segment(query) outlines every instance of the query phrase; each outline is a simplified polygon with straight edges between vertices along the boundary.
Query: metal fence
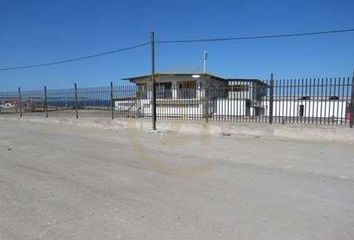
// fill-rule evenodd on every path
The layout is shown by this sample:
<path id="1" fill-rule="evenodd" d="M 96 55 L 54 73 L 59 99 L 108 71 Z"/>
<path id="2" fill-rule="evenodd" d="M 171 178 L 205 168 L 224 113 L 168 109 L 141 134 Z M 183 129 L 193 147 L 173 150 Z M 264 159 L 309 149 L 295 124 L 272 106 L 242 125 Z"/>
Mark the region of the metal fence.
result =
<path id="1" fill-rule="evenodd" d="M 323 124 L 353 126 L 354 100 L 354 78 L 347 77 L 345 78 L 329 78 L 272 80 L 263 81 L 257 84 L 251 81 L 229 82 L 223 86 L 216 87 L 211 84 L 205 84 L 188 89 L 174 88 L 157 88 L 156 97 L 156 113 L 157 119 L 173 119 L 217 121 L 250 122 L 288 124 Z M 125 86 L 112 86 L 93 88 L 78 88 L 76 84 L 72 89 L 65 89 L 47 90 L 46 86 L 42 90 L 32 91 L 22 91 L 19 87 L 18 91 L 8 92 L 0 92 L 0 114 L 17 114 L 22 117 L 39 115 L 45 117 L 70 117 L 79 118 L 83 117 L 122 118 L 152 118 L 152 89 L 148 87 L 143 90 L 133 85 Z"/>

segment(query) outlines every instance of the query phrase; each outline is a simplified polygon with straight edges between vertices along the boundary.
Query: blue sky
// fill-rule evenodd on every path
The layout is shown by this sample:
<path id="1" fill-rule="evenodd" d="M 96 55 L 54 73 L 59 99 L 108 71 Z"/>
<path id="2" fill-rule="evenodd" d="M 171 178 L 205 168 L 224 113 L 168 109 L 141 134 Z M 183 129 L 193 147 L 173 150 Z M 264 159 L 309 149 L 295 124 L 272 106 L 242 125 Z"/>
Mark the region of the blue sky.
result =
<path id="1" fill-rule="evenodd" d="M 0 67 L 6 67 L 47 62 L 87 55 L 119 48 L 148 41 L 151 30 L 155 31 L 158 40 L 218 37 L 227 37 L 316 31 L 354 27 L 354 1 L 350 0 L 325 1 L 301 0 L 296 1 L 284 0 L 266 1 L 262 0 L 242 1 L 185 0 L 175 1 L 160 0 L 144 1 L 88 0 L 84 1 L 64 0 L 59 1 L 39 0 L 28 1 L 24 0 L 0 0 Z M 202 70 L 202 51 L 207 50 L 209 54 L 208 71 L 221 76 L 230 77 L 243 77 L 268 79 L 271 72 L 278 78 L 351 76 L 354 66 L 354 33 L 332 35 L 211 43 L 158 45 L 156 50 L 157 72 L 189 72 Z M 79 62 L 41 68 L 0 72 L 0 90 L 11 90 L 20 86 L 24 89 L 41 89 L 44 84 L 51 88 L 71 87 L 75 81 L 80 86 L 103 86 L 112 81 L 116 84 L 124 84 L 123 77 L 150 73 L 150 51 L 148 47 L 127 52 Z"/>

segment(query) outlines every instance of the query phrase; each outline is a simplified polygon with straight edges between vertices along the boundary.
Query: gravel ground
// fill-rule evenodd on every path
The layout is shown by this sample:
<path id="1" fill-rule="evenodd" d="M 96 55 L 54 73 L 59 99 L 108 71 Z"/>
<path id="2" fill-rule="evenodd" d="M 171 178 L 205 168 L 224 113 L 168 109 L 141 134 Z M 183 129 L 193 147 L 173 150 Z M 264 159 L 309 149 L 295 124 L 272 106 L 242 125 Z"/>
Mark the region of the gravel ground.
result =
<path id="1" fill-rule="evenodd" d="M 1 119 L 0 127 L 0 239 L 179 239 L 282 239 L 333 239 L 354 240 L 354 145 L 344 143 L 298 141 L 272 138 L 222 135 L 212 137 L 203 132 L 198 135 L 188 135 L 178 134 L 173 131 L 159 132 L 150 132 L 58 123 L 39 123 L 6 119 Z"/>

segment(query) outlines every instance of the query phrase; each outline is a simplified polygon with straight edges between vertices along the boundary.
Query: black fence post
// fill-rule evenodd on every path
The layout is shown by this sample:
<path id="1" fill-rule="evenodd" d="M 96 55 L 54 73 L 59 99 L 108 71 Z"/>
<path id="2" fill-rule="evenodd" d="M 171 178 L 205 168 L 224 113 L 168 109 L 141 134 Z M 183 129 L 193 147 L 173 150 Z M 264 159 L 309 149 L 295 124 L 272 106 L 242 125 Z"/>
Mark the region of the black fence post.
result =
<path id="1" fill-rule="evenodd" d="M 351 90 L 351 95 L 350 112 L 350 123 L 349 121 L 350 128 L 353 128 L 354 122 L 354 70 L 353 73 L 352 79 Z"/>
<path id="2" fill-rule="evenodd" d="M 209 80 L 205 74 L 204 74 L 205 90 L 205 97 L 204 95 L 205 103 L 205 120 L 207 124 L 209 121 L 209 96 L 210 94 L 209 90 L 210 92 L 209 85 Z"/>
<path id="3" fill-rule="evenodd" d="M 113 82 L 111 82 L 110 85 L 110 90 L 111 106 L 111 118 L 114 119 L 114 105 L 113 90 Z"/>
<path id="4" fill-rule="evenodd" d="M 75 83 L 74 89 L 75 93 L 74 91 L 75 97 L 75 112 L 77 120 L 79 118 L 78 113 L 78 97 L 77 88 L 77 84 Z"/>
<path id="5" fill-rule="evenodd" d="M 22 119 L 22 114 L 23 116 L 22 111 L 22 102 L 21 89 L 22 88 L 18 87 L 18 93 L 19 107 L 19 115 Z"/>
<path id="6" fill-rule="evenodd" d="M 269 110 L 269 124 L 272 124 L 273 122 L 273 111 L 274 95 L 274 84 L 273 73 L 271 74 L 270 87 L 270 93 Z"/>
<path id="7" fill-rule="evenodd" d="M 156 95 L 155 76 L 155 35 L 153 31 L 151 34 L 151 68 L 152 74 L 151 72 L 152 88 L 152 129 L 155 130 L 156 130 L 156 118 L 157 120 L 156 113 Z"/>
<path id="8" fill-rule="evenodd" d="M 47 92 L 47 88 L 48 87 L 44 86 L 44 103 L 45 117 L 48 118 L 48 105 Z"/>

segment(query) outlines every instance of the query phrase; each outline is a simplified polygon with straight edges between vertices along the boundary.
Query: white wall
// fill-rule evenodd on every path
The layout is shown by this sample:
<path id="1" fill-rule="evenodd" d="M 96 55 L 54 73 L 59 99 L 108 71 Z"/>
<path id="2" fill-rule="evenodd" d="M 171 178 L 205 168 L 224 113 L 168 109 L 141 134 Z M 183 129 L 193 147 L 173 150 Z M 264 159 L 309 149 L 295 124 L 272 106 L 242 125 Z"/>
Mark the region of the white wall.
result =
<path id="1" fill-rule="evenodd" d="M 224 115 L 231 116 L 245 116 L 246 114 L 246 102 L 245 100 L 225 99 L 218 99 L 215 101 L 214 110 L 214 115 L 220 116 Z M 253 114 L 252 108 L 251 107 L 251 113 L 249 114 Z"/>
<path id="2" fill-rule="evenodd" d="M 303 117 L 314 117 L 329 118 L 333 117 L 338 118 L 345 118 L 346 114 L 346 102 L 338 101 L 298 101 L 285 100 L 281 101 L 274 101 L 273 106 L 273 116 L 278 117 L 300 117 L 299 113 L 300 105 L 304 105 L 304 113 Z M 169 100 L 157 100 L 157 115 L 162 116 L 202 116 L 204 107 L 203 100 L 186 100 L 185 104 L 181 104 L 181 100 L 177 101 Z M 226 99 L 217 99 L 217 100 L 209 102 L 209 114 L 220 116 L 224 115 L 233 116 L 246 116 L 246 100 Z M 135 114 L 138 110 L 146 116 L 151 116 L 151 107 L 149 99 L 136 100 L 138 101 L 133 100 L 115 101 L 115 107 L 116 111 L 129 111 Z M 264 101 L 260 103 L 265 110 L 265 116 L 269 116 L 269 101 Z M 255 112 L 254 107 L 250 107 L 250 115 L 253 116 Z"/>
<path id="3" fill-rule="evenodd" d="M 328 117 L 345 118 L 346 112 L 346 102 L 338 101 L 322 101 L 302 100 L 296 101 L 286 100 L 281 101 L 274 101 L 273 106 L 273 116 L 281 117 L 284 116 L 292 117 L 296 117 L 300 116 L 299 113 L 300 105 L 304 105 L 304 113 L 303 117 Z M 269 115 L 269 107 L 267 107 L 266 110 L 266 115 Z M 269 101 L 265 103 L 268 106 L 269 106 Z"/>
<path id="4" fill-rule="evenodd" d="M 188 104 L 189 102 L 192 103 L 192 100 L 185 101 L 185 104 L 181 104 L 183 100 L 173 102 L 170 98 L 169 100 L 158 100 L 156 106 L 156 110 L 157 116 L 162 117 L 167 117 L 169 116 L 174 117 L 199 116 L 203 116 L 203 104 L 201 100 L 195 100 L 193 104 Z M 142 100 L 136 100 L 138 101 L 133 100 L 115 101 L 115 108 L 116 112 L 129 113 L 132 115 L 137 115 L 138 111 L 145 116 L 152 116 L 152 106 L 149 99 L 144 99 Z"/>

